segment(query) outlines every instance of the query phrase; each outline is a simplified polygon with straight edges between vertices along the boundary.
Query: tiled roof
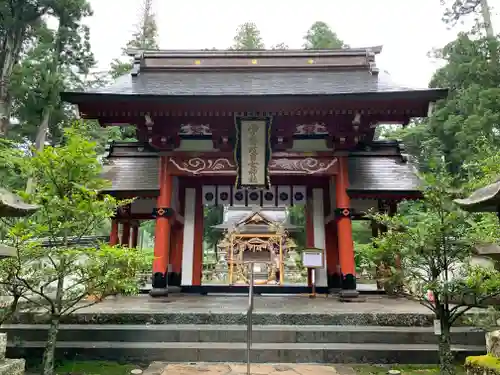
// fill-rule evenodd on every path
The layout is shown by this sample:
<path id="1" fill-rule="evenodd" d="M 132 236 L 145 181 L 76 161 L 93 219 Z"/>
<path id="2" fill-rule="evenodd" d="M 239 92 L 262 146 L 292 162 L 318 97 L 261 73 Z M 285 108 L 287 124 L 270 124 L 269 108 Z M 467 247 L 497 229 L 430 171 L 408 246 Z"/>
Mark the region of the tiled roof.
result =
<path id="1" fill-rule="evenodd" d="M 270 95 L 324 95 L 412 91 L 413 88 L 402 86 L 392 82 L 389 75 L 382 72 L 377 75 L 371 74 L 368 70 L 352 71 L 319 71 L 275 72 L 270 71 L 204 72 L 144 72 L 135 77 L 129 74 L 121 76 L 111 85 L 105 88 L 88 91 L 89 93 L 104 94 L 162 96 L 247 96 Z"/>
<path id="2" fill-rule="evenodd" d="M 411 165 L 403 160 L 402 156 L 383 156 L 377 157 L 373 156 L 369 157 L 365 156 L 350 156 L 348 160 L 349 176 L 349 191 L 372 191 L 397 192 L 420 191 L 420 182 Z"/>
<path id="3" fill-rule="evenodd" d="M 430 100 L 436 100 L 446 95 L 446 90 L 408 87 L 394 83 L 387 72 L 378 70 L 375 65 L 375 55 L 381 52 L 381 47 L 316 51 L 307 50 L 267 51 L 131 51 L 136 58 L 132 72 L 122 75 L 107 87 L 90 89 L 85 92 L 69 92 L 61 94 L 64 100 L 76 103 L 84 97 L 91 97 L 96 95 L 121 96 L 153 97 L 158 96 L 185 97 L 202 96 L 214 97 L 221 96 L 232 96 L 337 95 L 411 92 L 416 93 L 426 93 Z"/>
<path id="4" fill-rule="evenodd" d="M 129 191 L 155 191 L 159 190 L 159 183 L 158 179 L 159 169 L 159 157 L 146 157 L 126 156 L 124 157 L 112 157 L 108 159 L 109 164 L 105 166 L 102 177 L 111 182 L 111 186 L 104 191 L 120 192 Z"/>

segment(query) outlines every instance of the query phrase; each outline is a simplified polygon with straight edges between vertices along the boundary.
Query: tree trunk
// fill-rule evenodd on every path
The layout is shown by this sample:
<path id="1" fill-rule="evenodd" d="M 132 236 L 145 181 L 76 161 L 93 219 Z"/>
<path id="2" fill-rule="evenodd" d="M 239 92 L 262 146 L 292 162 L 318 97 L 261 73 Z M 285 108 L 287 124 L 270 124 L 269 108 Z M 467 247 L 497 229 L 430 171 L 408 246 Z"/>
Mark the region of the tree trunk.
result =
<path id="1" fill-rule="evenodd" d="M 441 328 L 441 332 L 439 336 L 439 348 L 440 370 L 440 375 L 455 375 L 454 360 L 453 355 L 451 351 L 450 332 L 450 328 L 448 322 L 443 316 L 440 320 Z"/>
<path id="2" fill-rule="evenodd" d="M 44 109 L 43 113 L 43 117 L 40 125 L 37 131 L 35 142 L 36 153 L 37 152 L 43 151 L 46 139 L 46 135 L 48 130 L 52 108 L 49 106 Z M 35 183 L 32 177 L 30 177 L 27 182 L 26 189 L 26 193 L 32 194 L 34 190 Z"/>
<path id="3" fill-rule="evenodd" d="M 60 321 L 60 316 L 53 315 L 51 319 L 50 326 L 48 331 L 48 335 L 44 352 L 43 356 L 42 369 L 41 375 L 54 375 L 55 371 L 54 367 L 55 361 L 55 350 L 57 341 L 57 337 Z"/>
<path id="4" fill-rule="evenodd" d="M 19 302 L 21 296 L 16 294 L 13 295 L 13 300 L 9 306 L 8 310 L 3 314 L 1 315 L 0 319 L 0 325 L 3 324 L 11 318 L 16 313 Z"/>
<path id="5" fill-rule="evenodd" d="M 491 19 L 491 15 L 490 8 L 489 8 L 487 0 L 480 0 L 481 6 L 481 11 L 485 28 L 486 36 L 490 38 L 494 38 L 495 37 Z"/>
<path id="6" fill-rule="evenodd" d="M 20 53 L 23 41 L 24 29 L 17 29 L 14 33 L 6 36 L 5 43 L 5 47 L 3 51 L 1 51 L 2 57 L 2 64 L 0 68 L 0 136 L 4 136 L 7 132 L 10 123 L 11 107 L 11 99 L 9 93 L 9 84 L 13 69 Z"/>

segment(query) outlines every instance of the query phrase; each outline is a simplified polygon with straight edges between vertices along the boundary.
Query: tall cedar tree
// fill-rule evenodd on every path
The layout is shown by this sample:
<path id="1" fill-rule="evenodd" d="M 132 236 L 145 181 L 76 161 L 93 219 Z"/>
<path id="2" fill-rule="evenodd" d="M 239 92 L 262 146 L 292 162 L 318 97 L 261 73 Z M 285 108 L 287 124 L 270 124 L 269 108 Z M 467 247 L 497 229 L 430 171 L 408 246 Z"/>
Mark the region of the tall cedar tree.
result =
<path id="1" fill-rule="evenodd" d="M 127 54 L 127 49 L 150 50 L 158 49 L 158 29 L 153 8 L 153 0 L 143 0 L 140 13 L 140 19 L 132 36 L 132 38 L 123 49 L 123 54 L 130 60 L 125 62 L 120 59 L 116 59 L 112 61 L 110 74 L 112 78 L 116 78 L 124 74 L 129 73 L 132 68 L 132 63 Z"/>
<path id="2" fill-rule="evenodd" d="M 234 38 L 234 42 L 231 48 L 237 50 L 261 50 L 266 49 L 261 36 L 260 32 L 255 23 L 251 22 L 246 22 L 238 27 L 236 34 Z"/>

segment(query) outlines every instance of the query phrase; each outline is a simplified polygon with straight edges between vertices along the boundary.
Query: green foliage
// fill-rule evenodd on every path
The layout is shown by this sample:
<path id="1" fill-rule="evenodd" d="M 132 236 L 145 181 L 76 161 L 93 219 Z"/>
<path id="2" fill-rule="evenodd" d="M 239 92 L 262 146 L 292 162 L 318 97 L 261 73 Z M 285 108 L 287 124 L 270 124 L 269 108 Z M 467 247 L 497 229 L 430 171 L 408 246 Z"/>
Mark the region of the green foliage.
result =
<path id="1" fill-rule="evenodd" d="M 238 27 L 236 34 L 234 38 L 234 42 L 232 48 L 236 50 L 261 50 L 265 48 L 260 32 L 257 27 L 255 23 L 251 22 L 246 22 Z"/>
<path id="2" fill-rule="evenodd" d="M 122 364 L 104 361 L 80 361 L 70 362 L 68 361 L 56 367 L 56 375 L 80 374 L 85 375 L 130 375 L 132 370 L 140 368 L 139 367 L 131 364 Z"/>
<path id="3" fill-rule="evenodd" d="M 138 250 L 102 245 L 96 247 L 68 246 L 69 237 L 81 238 L 92 233 L 105 219 L 109 220 L 119 205 L 128 203 L 100 193 L 108 183 L 100 178 L 101 166 L 96 154 L 96 144 L 81 132 L 78 122 L 74 127 L 66 128 L 63 145 L 47 147 L 30 158 L 23 157 L 11 158 L 12 162 L 25 177 L 34 179 L 36 186 L 32 194 L 24 194 L 25 199 L 39 206 L 39 210 L 31 217 L 18 220 L 10 229 L 8 235 L 9 242 L 17 251 L 17 256 L 12 260 L 8 260 L 2 265 L 8 268 L 8 275 L 26 291 L 23 296 L 33 306 L 46 311 L 51 319 L 51 327 L 44 357 L 44 375 L 53 374 L 55 341 L 60 317 L 96 302 L 84 300 L 87 296 L 93 295 L 99 298 L 118 293 L 129 294 L 137 291 L 137 275 L 151 260 Z M 60 246 L 42 247 L 40 243 L 42 239 L 58 242 Z"/>
<path id="4" fill-rule="evenodd" d="M 305 41 L 304 46 L 305 49 L 325 49 L 344 48 L 348 47 L 344 43 L 330 27 L 326 23 L 321 21 L 316 21 L 310 28 L 304 38 Z"/>
<path id="5" fill-rule="evenodd" d="M 424 175 L 424 200 L 416 202 L 406 202 L 399 214 L 392 216 L 377 214 L 371 216 L 389 230 L 375 239 L 373 250 L 382 253 L 388 258 L 394 259 L 397 253 L 401 254 L 403 269 L 394 274 L 404 285 L 404 295 L 417 300 L 432 311 L 441 324 L 442 333 L 440 337 L 441 364 L 443 373 L 451 373 L 451 364 L 449 334 L 451 326 L 470 308 L 481 304 L 490 298 L 500 295 L 500 272 L 493 269 L 469 266 L 469 262 L 478 239 L 484 231 L 483 219 L 481 215 L 470 214 L 460 210 L 453 202 L 454 194 L 450 193 L 452 178 L 446 174 L 442 166 L 436 168 L 433 174 Z M 434 294 L 434 300 L 427 300 L 427 293 L 429 289 Z M 496 242 L 500 242 L 500 227 L 496 233 Z"/>
<path id="6" fill-rule="evenodd" d="M 219 205 L 218 206 L 204 207 L 204 241 L 210 248 L 214 249 L 216 260 L 218 260 L 218 250 L 217 245 L 223 236 L 223 232 L 219 230 L 215 230 L 213 226 L 223 223 L 224 207 Z"/>
<path id="7" fill-rule="evenodd" d="M 294 240 L 297 247 L 298 252 L 306 248 L 307 243 L 306 242 L 307 238 L 306 233 L 306 216 L 305 205 L 299 205 L 295 206 L 288 207 L 287 211 L 289 218 L 290 224 L 297 226 L 298 230 L 294 232 L 290 233 L 290 237 Z"/>
<path id="8" fill-rule="evenodd" d="M 401 138 L 410 154 L 415 158 L 421 171 L 428 172 L 432 170 L 431 163 L 436 156 L 442 157 L 455 180 L 455 186 L 483 176 L 478 174 L 480 165 L 487 156 L 492 161 L 497 161 L 500 156 L 500 130 L 499 126 L 500 100 L 500 68 L 493 55 L 500 53 L 498 40 L 489 38 L 477 37 L 471 34 L 459 34 L 457 39 L 445 46 L 437 55 L 448 63 L 436 72 L 431 82 L 431 87 L 447 87 L 451 88 L 449 98 L 438 103 L 432 116 L 427 120 L 412 125 L 395 135 Z M 495 171 L 491 170 L 490 176 L 498 173 L 498 166 Z"/>

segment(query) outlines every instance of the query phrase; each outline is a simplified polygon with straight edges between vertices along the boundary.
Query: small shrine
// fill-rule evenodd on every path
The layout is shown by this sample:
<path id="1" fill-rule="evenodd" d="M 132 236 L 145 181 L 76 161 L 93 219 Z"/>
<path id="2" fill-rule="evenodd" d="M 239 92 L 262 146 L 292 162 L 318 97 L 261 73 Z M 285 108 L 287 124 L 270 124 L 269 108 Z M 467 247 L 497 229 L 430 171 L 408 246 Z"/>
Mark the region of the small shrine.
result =
<path id="1" fill-rule="evenodd" d="M 249 284 L 249 268 L 245 260 L 252 259 L 255 284 L 263 285 L 284 285 L 285 260 L 295 245 L 294 241 L 289 237 L 289 232 L 294 231 L 298 228 L 284 221 L 275 221 L 259 208 L 253 208 L 250 213 L 246 212 L 244 216 L 234 221 L 229 220 L 222 224 L 215 226 L 216 229 L 224 230 L 225 234 L 218 246 L 225 255 L 228 267 L 228 285 Z M 278 214 L 284 213 L 286 219 L 286 213 L 283 209 Z"/>

